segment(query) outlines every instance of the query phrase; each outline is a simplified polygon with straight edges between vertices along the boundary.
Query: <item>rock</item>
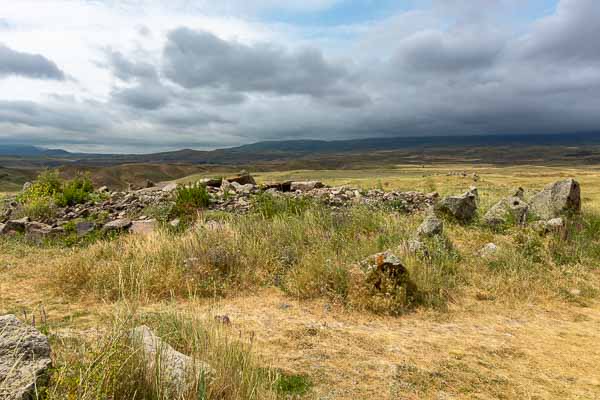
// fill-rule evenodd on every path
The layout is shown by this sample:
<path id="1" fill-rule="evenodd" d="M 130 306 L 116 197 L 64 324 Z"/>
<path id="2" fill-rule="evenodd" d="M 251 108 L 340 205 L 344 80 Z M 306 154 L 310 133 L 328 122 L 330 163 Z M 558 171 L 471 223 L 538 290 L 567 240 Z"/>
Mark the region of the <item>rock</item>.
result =
<path id="1" fill-rule="evenodd" d="M 103 226 L 102 230 L 104 231 L 102 232 L 112 232 L 123 231 L 129 228 L 132 224 L 131 220 L 124 218 L 120 218 L 122 219 L 117 219 L 109 222 Z"/>
<path id="2" fill-rule="evenodd" d="M 59 232 L 55 230 L 49 225 L 38 222 L 30 222 L 26 224 L 26 237 L 31 240 L 40 241 L 55 235 Z"/>
<path id="3" fill-rule="evenodd" d="M 409 272 L 402 264 L 399 258 L 387 250 L 386 252 L 375 254 L 360 262 L 359 266 L 365 277 L 365 281 L 369 286 L 378 291 L 389 289 L 389 282 L 395 287 L 404 287 L 408 296 L 411 296 L 416 290 L 415 284 L 410 281 Z M 387 281 L 385 284 L 383 280 Z"/>
<path id="4" fill-rule="evenodd" d="M 477 192 L 472 190 L 471 190 L 459 196 L 450 196 L 443 199 L 436 205 L 436 211 L 450 215 L 461 222 L 468 222 L 473 219 L 477 210 Z"/>
<path id="5" fill-rule="evenodd" d="M 168 183 L 170 184 L 166 184 L 162 189 L 163 192 L 172 192 L 176 190 L 178 185 L 175 183 Z"/>
<path id="6" fill-rule="evenodd" d="M 9 400 L 18 400 L 34 398 L 37 391 L 45 385 L 52 362 L 50 357 L 51 351 L 47 337 L 31 326 L 22 323 L 13 315 L 0 316 L 0 399 Z"/>
<path id="7" fill-rule="evenodd" d="M 0 234 L 8 234 L 21 233 L 25 233 L 27 223 L 31 220 L 27 217 L 25 217 L 17 220 L 10 220 L 5 223 L 0 232 Z"/>
<path id="8" fill-rule="evenodd" d="M 23 184 L 22 191 L 23 192 L 25 192 L 31 188 L 33 184 L 31 183 L 33 182 L 26 182 Z"/>
<path id="9" fill-rule="evenodd" d="M 170 226 L 174 227 L 175 228 L 179 227 L 180 223 L 181 225 L 181 220 L 178 218 L 175 219 L 169 222 Z"/>
<path id="10" fill-rule="evenodd" d="M 140 346 L 146 367 L 146 372 L 148 376 L 153 378 L 159 374 L 165 387 L 170 393 L 170 398 L 182 398 L 198 382 L 195 378 L 203 374 L 205 379 L 209 380 L 214 374 L 214 370 L 208 363 L 194 359 L 173 349 L 170 345 L 157 336 L 146 326 L 140 326 L 132 330 L 130 337 L 133 343 Z M 160 367 L 160 371 L 156 370 Z"/>
<path id="11" fill-rule="evenodd" d="M 406 242 L 406 249 L 411 253 L 415 254 L 420 252 L 425 251 L 426 247 L 423 242 L 419 241 L 420 240 L 411 239 Z"/>
<path id="12" fill-rule="evenodd" d="M 565 180 L 556 182 L 547 186 L 540 192 L 533 197 L 530 202 L 531 211 L 538 217 L 545 220 L 551 219 L 565 214 L 576 213 L 580 212 L 581 208 L 580 186 L 578 182 L 573 179 L 567 179 Z"/>
<path id="13" fill-rule="evenodd" d="M 75 227 L 77 235 L 80 237 L 84 236 L 94 231 L 96 226 L 96 224 L 92 222 L 88 221 L 81 221 L 76 223 Z"/>
<path id="14" fill-rule="evenodd" d="M 490 208 L 484 216 L 484 222 L 489 225 L 494 226 L 499 226 L 507 223 L 511 221 L 518 225 L 523 225 L 526 223 L 529 206 L 520 197 L 512 196 L 514 197 L 509 197 L 500 201 Z"/>
<path id="15" fill-rule="evenodd" d="M 320 188 L 324 188 L 325 186 L 322 182 L 318 181 L 302 181 L 298 182 L 292 182 L 291 185 L 291 191 L 308 191 Z"/>
<path id="16" fill-rule="evenodd" d="M 146 235 L 150 234 L 154 232 L 157 226 L 157 222 L 154 218 L 149 220 L 143 220 L 133 221 L 129 229 L 130 232 L 135 234 Z"/>
<path id="17" fill-rule="evenodd" d="M 287 182 L 275 183 L 269 183 L 262 185 L 262 189 L 266 191 L 273 189 L 274 191 L 281 192 L 290 192 L 292 189 L 292 182 L 290 181 L 285 181 Z"/>
<path id="18" fill-rule="evenodd" d="M 513 195 L 513 197 L 516 197 L 522 200 L 524 200 L 525 196 L 525 192 L 523 188 L 521 187 L 519 187 L 515 192 Z"/>
<path id="19" fill-rule="evenodd" d="M 221 185 L 220 188 L 223 193 L 235 192 L 235 188 L 233 184 L 227 180 L 223 180 Z"/>
<path id="20" fill-rule="evenodd" d="M 108 187 L 106 186 L 102 186 L 96 190 L 96 192 L 101 193 L 108 193 L 109 191 Z"/>
<path id="21" fill-rule="evenodd" d="M 232 177 L 226 179 L 231 183 L 235 182 L 241 185 L 252 184 L 252 185 L 256 185 L 256 183 L 253 177 L 246 171 L 241 171 L 239 175 Z"/>
<path id="22" fill-rule="evenodd" d="M 479 251 L 479 255 L 482 257 L 486 258 L 494 256 L 498 251 L 498 248 L 496 244 L 492 243 L 488 243 Z"/>
<path id="23" fill-rule="evenodd" d="M 547 221 L 546 222 L 546 226 L 550 229 L 559 229 L 565 226 L 565 222 L 564 222 L 563 218 L 554 218 Z"/>
<path id="24" fill-rule="evenodd" d="M 215 187 L 217 188 L 221 186 L 223 181 L 222 178 L 205 178 L 198 181 L 201 184 L 208 187 Z"/>
<path id="25" fill-rule="evenodd" d="M 420 237 L 432 237 L 437 235 L 441 235 L 443 232 L 443 223 L 440 219 L 433 215 L 428 215 L 422 223 L 417 230 L 417 235 Z"/>

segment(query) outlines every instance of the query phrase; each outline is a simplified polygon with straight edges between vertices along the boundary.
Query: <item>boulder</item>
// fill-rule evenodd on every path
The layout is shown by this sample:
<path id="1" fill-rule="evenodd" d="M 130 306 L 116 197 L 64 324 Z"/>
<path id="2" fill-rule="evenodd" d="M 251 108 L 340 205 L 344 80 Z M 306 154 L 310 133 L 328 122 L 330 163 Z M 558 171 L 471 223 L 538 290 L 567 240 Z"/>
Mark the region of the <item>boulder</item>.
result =
<path id="1" fill-rule="evenodd" d="M 443 232 L 443 222 L 438 218 L 434 215 L 430 215 L 425 218 L 422 224 L 418 227 L 417 232 L 418 237 L 432 237 L 437 235 L 441 235 Z"/>
<path id="2" fill-rule="evenodd" d="M 232 183 L 235 182 L 241 185 L 251 184 L 256 186 L 256 182 L 252 176 L 246 171 L 241 171 L 239 175 L 233 177 L 227 178 L 227 182 L 228 181 Z"/>
<path id="3" fill-rule="evenodd" d="M 10 220 L 5 223 L 0 232 L 0 234 L 8 234 L 21 233 L 25 233 L 26 227 L 30 220 L 28 217 L 25 217 L 20 219 L 14 220 Z"/>
<path id="4" fill-rule="evenodd" d="M 292 182 L 290 181 L 285 181 L 287 182 L 273 183 L 269 183 L 262 185 L 262 189 L 266 191 L 269 190 L 273 190 L 279 192 L 290 192 L 292 189 Z"/>
<path id="5" fill-rule="evenodd" d="M 36 398 L 36 394 L 46 383 L 49 369 L 51 365 L 51 350 L 47 337 L 31 326 L 22 323 L 13 315 L 0 316 L 0 399 L 9 400 L 18 400 Z"/>
<path id="6" fill-rule="evenodd" d="M 90 221 L 81 221 L 76 223 L 75 227 L 77 235 L 80 237 L 84 236 L 94 231 L 96 226 L 96 224 Z"/>
<path id="7" fill-rule="evenodd" d="M 491 226 L 499 226 L 507 223 L 511 221 L 518 225 L 524 225 L 526 222 L 529 205 L 523 201 L 520 197 L 512 196 L 500 201 L 490 208 L 484 216 L 484 222 Z"/>
<path id="8" fill-rule="evenodd" d="M 33 240 L 40 241 L 51 237 L 56 236 L 64 232 L 63 228 L 53 228 L 52 226 L 38 222 L 30 222 L 26 224 L 26 230 L 25 234 L 28 239 Z"/>
<path id="9" fill-rule="evenodd" d="M 120 218 L 122 219 L 117 219 L 109 222 L 103 226 L 102 230 L 105 232 L 114 232 L 123 231 L 129 228 L 132 224 L 131 220 L 124 218 Z"/>
<path id="10" fill-rule="evenodd" d="M 210 380 L 214 373 L 213 368 L 207 363 L 199 360 L 195 360 L 191 357 L 177 351 L 159 337 L 154 334 L 147 326 L 142 325 L 132 330 L 130 334 L 130 338 L 135 345 L 140 346 L 142 355 L 146 368 L 146 372 L 153 381 L 158 373 L 161 378 L 161 383 L 165 385 L 171 396 L 170 398 L 181 398 L 198 383 L 197 377 L 204 375 L 204 379 Z"/>
<path id="11" fill-rule="evenodd" d="M 325 186 L 322 182 L 318 181 L 302 181 L 298 182 L 292 182 L 291 185 L 291 191 L 309 191 L 311 190 L 325 187 Z"/>
<path id="12" fill-rule="evenodd" d="M 146 235 L 150 234 L 154 232 L 157 226 L 157 222 L 154 218 L 149 220 L 143 220 L 133 221 L 129 229 L 130 232 L 135 234 Z"/>
<path id="13" fill-rule="evenodd" d="M 550 184 L 532 198 L 530 202 L 530 209 L 539 218 L 546 220 L 558 217 L 564 214 L 580 213 L 581 207 L 580 186 L 578 182 L 573 179 L 567 179 Z"/>
<path id="14" fill-rule="evenodd" d="M 416 292 L 416 287 L 410 279 L 408 270 L 402 264 L 400 259 L 390 252 L 387 251 L 382 253 L 378 253 L 367 258 L 359 263 L 360 269 L 364 275 L 365 281 L 369 287 L 378 291 L 389 289 L 390 284 L 394 287 L 403 287 L 406 291 L 407 295 L 410 296 Z"/>
<path id="15" fill-rule="evenodd" d="M 436 205 L 436 211 L 452 216 L 461 222 L 469 222 L 474 218 L 477 210 L 477 200 L 478 196 L 476 190 L 471 190 L 459 196 L 450 196 L 443 199 Z"/>
<path id="16" fill-rule="evenodd" d="M 23 184 L 22 191 L 23 192 L 25 192 L 31 188 L 33 184 L 31 183 L 33 182 L 26 182 Z"/>
<path id="17" fill-rule="evenodd" d="M 205 178 L 198 181 L 201 184 L 208 187 L 220 187 L 222 183 L 222 178 Z"/>

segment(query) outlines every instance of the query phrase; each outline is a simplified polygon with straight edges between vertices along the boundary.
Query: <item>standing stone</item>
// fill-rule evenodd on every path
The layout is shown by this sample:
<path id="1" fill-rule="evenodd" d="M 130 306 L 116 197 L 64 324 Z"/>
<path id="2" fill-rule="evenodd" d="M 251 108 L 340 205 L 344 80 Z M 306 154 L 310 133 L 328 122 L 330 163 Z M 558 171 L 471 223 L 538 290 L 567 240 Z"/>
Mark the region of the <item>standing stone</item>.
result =
<path id="1" fill-rule="evenodd" d="M 422 223 L 417 230 L 417 235 L 420 237 L 432 237 L 437 235 L 441 235 L 443 232 L 443 223 L 440 219 L 433 215 L 428 215 Z"/>
<path id="2" fill-rule="evenodd" d="M 499 226 L 507 223 L 511 220 L 518 225 L 523 225 L 526 223 L 529 206 L 521 198 L 514 196 L 502 200 L 490 208 L 484 216 L 485 223 L 492 226 Z"/>
<path id="3" fill-rule="evenodd" d="M 538 217 L 546 220 L 558 217 L 563 214 L 576 213 L 580 212 L 581 208 L 580 186 L 578 182 L 571 178 L 553 183 L 547 186 L 540 192 L 533 197 L 530 202 L 531 211 Z"/>
<path id="4" fill-rule="evenodd" d="M 471 190 L 459 196 L 449 196 L 440 201 L 436 207 L 436 211 L 451 215 L 459 221 L 464 222 L 468 222 L 473 219 L 477 210 L 477 191 Z"/>
<path id="5" fill-rule="evenodd" d="M 214 372 L 211 366 L 205 362 L 194 359 L 175 350 L 167 343 L 157 336 L 146 326 L 143 325 L 136 328 L 131 332 L 130 337 L 134 344 L 141 346 L 143 358 L 146 365 L 146 372 L 153 378 L 160 373 L 161 382 L 169 388 L 175 399 L 187 393 L 196 383 L 193 377 L 204 374 L 205 379 L 210 379 Z M 158 364 L 156 360 L 160 360 Z"/>
<path id="6" fill-rule="evenodd" d="M 50 347 L 47 337 L 31 326 L 22 323 L 13 315 L 0 316 L 0 399 L 7 400 L 23 400 L 33 398 L 46 381 L 48 371 L 51 366 Z"/>

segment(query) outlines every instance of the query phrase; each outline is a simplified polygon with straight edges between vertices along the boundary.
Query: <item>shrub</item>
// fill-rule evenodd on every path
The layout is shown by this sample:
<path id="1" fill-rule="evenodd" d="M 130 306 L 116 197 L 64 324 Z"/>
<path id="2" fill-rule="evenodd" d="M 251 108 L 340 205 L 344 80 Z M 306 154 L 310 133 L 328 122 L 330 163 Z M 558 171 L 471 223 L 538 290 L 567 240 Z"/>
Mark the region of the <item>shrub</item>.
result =
<path id="1" fill-rule="evenodd" d="M 300 215 L 306 211 L 314 205 L 312 199 L 305 197 L 278 196 L 268 193 L 262 193 L 253 198 L 253 210 L 265 218 L 272 218 L 278 215 L 283 215 L 287 214 L 292 215 Z"/>
<path id="2" fill-rule="evenodd" d="M 208 207 L 210 200 L 209 194 L 205 186 L 198 183 L 178 186 L 175 193 L 175 205 L 172 211 L 178 216 L 191 216 L 199 209 Z"/>
<path id="3" fill-rule="evenodd" d="M 84 203 L 90 200 L 93 189 L 93 185 L 89 177 L 81 175 L 73 179 L 65 182 L 63 184 L 60 191 L 55 194 L 56 202 L 60 207 L 71 206 Z"/>

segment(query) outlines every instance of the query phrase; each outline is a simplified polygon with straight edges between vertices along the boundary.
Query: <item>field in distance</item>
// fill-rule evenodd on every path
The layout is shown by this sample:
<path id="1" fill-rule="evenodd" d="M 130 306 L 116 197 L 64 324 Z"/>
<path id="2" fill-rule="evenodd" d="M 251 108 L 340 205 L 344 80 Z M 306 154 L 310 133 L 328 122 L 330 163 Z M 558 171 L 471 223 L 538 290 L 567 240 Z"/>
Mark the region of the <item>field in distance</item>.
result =
<path id="1" fill-rule="evenodd" d="M 124 329 L 142 322 L 160 331 L 182 351 L 207 357 L 217 368 L 217 378 L 205 393 L 207 398 L 280 399 L 591 399 L 600 397 L 600 298 L 600 166 L 522 166 L 467 165 L 462 164 L 396 165 L 359 170 L 296 170 L 253 173 L 258 183 L 315 180 L 334 186 L 459 194 L 476 185 L 480 194 L 480 216 L 499 200 L 523 186 L 527 199 L 550 182 L 572 177 L 581 184 L 583 216 L 563 231 L 544 236 L 528 228 L 489 229 L 478 222 L 464 224 L 444 220 L 444 244 L 433 243 L 432 255 L 422 258 L 399 251 L 400 256 L 429 298 L 395 316 L 386 312 L 388 304 L 374 310 L 351 297 L 346 267 L 378 251 L 397 248 L 412 237 L 425 215 L 406 215 L 387 210 L 354 209 L 344 218 L 304 205 L 266 217 L 258 215 L 232 216 L 203 211 L 196 228 L 181 232 L 159 231 L 147 237 L 127 235 L 82 245 L 36 244 L 0 237 L 0 314 L 43 317 L 43 329 L 51 335 L 57 367 L 48 398 L 89 398 L 115 390 L 130 390 L 115 382 L 123 377 L 113 363 L 122 360 L 110 343 Z M 207 348 L 197 349 L 187 323 L 209 330 Z M 194 182 L 201 178 L 226 175 L 230 172 L 208 170 L 176 180 L 179 184 Z M 481 257 L 480 249 L 492 241 L 501 250 L 494 258 Z M 198 270 L 183 267 L 191 259 L 201 260 Z M 231 323 L 215 325 L 215 316 L 226 315 Z M 216 220 L 223 229 L 201 228 Z M 273 377 L 260 375 L 266 369 L 277 372 Z M 242 372 L 252 379 L 240 384 Z"/>

